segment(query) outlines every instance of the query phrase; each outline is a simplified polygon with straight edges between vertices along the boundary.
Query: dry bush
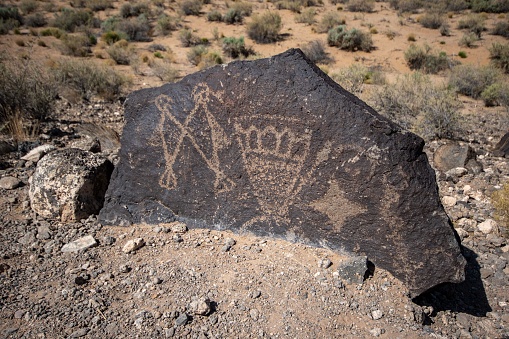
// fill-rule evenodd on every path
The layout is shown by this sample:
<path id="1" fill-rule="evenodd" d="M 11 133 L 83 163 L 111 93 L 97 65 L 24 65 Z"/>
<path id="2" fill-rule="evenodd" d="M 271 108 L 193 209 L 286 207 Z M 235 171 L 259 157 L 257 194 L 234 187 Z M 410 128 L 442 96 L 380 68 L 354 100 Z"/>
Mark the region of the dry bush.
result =
<path id="1" fill-rule="evenodd" d="M 506 73 L 509 73 L 509 44 L 493 43 L 489 49 L 490 57 L 492 64 L 501 69 Z"/>
<path id="2" fill-rule="evenodd" d="M 101 36 L 101 40 L 102 40 L 108 45 L 112 45 L 117 42 L 121 40 L 127 40 L 128 38 L 126 34 L 122 32 L 110 31 L 109 32 L 103 33 Z"/>
<path id="3" fill-rule="evenodd" d="M 490 107 L 491 106 L 500 106 L 505 107 L 509 113 L 509 85 L 505 82 L 498 82 L 489 86 L 481 93 L 481 97 L 483 100 L 486 106 Z"/>
<path id="4" fill-rule="evenodd" d="M 236 37 L 225 37 L 222 41 L 222 49 L 225 54 L 231 58 L 235 59 L 242 56 L 247 57 L 255 52 L 250 49 L 246 48 L 245 44 L 244 37 L 234 38 Z"/>
<path id="5" fill-rule="evenodd" d="M 88 36 L 81 34 L 74 34 L 70 35 L 64 35 L 61 39 L 61 43 L 59 46 L 60 51 L 64 55 L 79 57 L 83 57 L 88 56 L 91 52 L 91 48 L 92 44 L 90 39 Z"/>
<path id="6" fill-rule="evenodd" d="M 223 63 L 223 59 L 219 52 L 211 51 L 202 56 L 199 64 L 197 65 L 200 70 L 212 67 L 213 66 Z"/>
<path id="7" fill-rule="evenodd" d="M 282 25 L 281 17 L 278 13 L 274 12 L 266 12 L 264 13 L 253 17 L 252 21 L 248 24 L 247 29 L 248 36 L 252 39 L 259 43 L 271 43 L 277 41 L 279 38 L 279 33 L 281 29 Z"/>
<path id="8" fill-rule="evenodd" d="M 422 1 L 414 0 L 389 0 L 390 6 L 399 11 L 400 12 L 418 13 L 416 12 L 423 7 L 423 3 Z"/>
<path id="9" fill-rule="evenodd" d="M 53 110 L 55 101 L 57 97 L 55 79 L 42 67 L 31 59 L 16 59 L 11 56 L 7 59 L 4 55 L 0 55 L 0 130 L 9 134 L 17 140 L 22 140 L 26 138 L 29 133 L 26 128 L 29 124 L 26 122 L 30 120 L 42 121 L 46 119 Z"/>
<path id="10" fill-rule="evenodd" d="M 103 11 L 109 8 L 113 8 L 112 0 L 72 0 L 71 3 L 72 7 L 79 8 L 87 8 L 95 12 L 98 11 Z"/>
<path id="11" fill-rule="evenodd" d="M 362 65 L 354 64 L 347 68 L 344 68 L 334 72 L 330 75 L 333 80 L 339 84 L 345 89 L 350 92 L 354 94 L 359 95 L 363 92 L 364 85 L 367 78 L 368 68 Z"/>
<path id="12" fill-rule="evenodd" d="M 90 100 L 95 94 L 106 100 L 113 101 L 118 99 L 123 93 L 129 83 L 128 79 L 115 71 L 114 69 L 99 65 L 91 61 L 85 60 L 63 60 L 57 63 L 54 68 L 54 73 L 57 78 L 59 83 L 64 87 L 72 89 L 79 93 L 83 100 Z"/>
<path id="13" fill-rule="evenodd" d="M 509 21 L 498 21 L 500 22 L 496 22 L 494 27 L 492 31 L 491 30 L 491 34 L 506 37 L 504 38 L 509 38 Z"/>
<path id="14" fill-rule="evenodd" d="M 47 21 L 42 13 L 39 12 L 34 14 L 28 15 L 24 18 L 24 22 L 27 27 L 42 27 L 46 25 L 47 25 Z"/>
<path id="15" fill-rule="evenodd" d="M 135 57 L 135 52 L 133 47 L 129 45 L 129 43 L 125 40 L 120 40 L 115 43 L 107 48 L 106 51 L 110 57 L 110 58 L 114 60 L 116 64 L 121 65 L 129 65 Z"/>
<path id="16" fill-rule="evenodd" d="M 406 61 L 411 70 L 419 70 L 428 73 L 435 74 L 447 69 L 451 67 L 451 62 L 447 56 L 444 52 L 434 53 L 429 46 L 425 44 L 422 48 L 414 44 L 413 44 L 405 51 L 404 56 Z"/>
<path id="17" fill-rule="evenodd" d="M 65 32 L 57 28 L 50 27 L 40 31 L 40 35 L 43 36 L 52 36 L 58 39 L 65 35 Z"/>
<path id="18" fill-rule="evenodd" d="M 320 21 L 317 25 L 315 29 L 317 33 L 326 33 L 331 29 L 339 25 L 344 25 L 346 21 L 342 18 L 340 17 L 339 13 L 335 12 L 326 12 L 323 16 Z"/>
<path id="19" fill-rule="evenodd" d="M 488 87 L 496 82 L 500 76 L 500 71 L 492 67 L 488 66 L 477 67 L 472 65 L 458 65 L 452 69 L 448 83 L 453 88 L 459 93 L 476 99 L 480 98 L 482 92 Z"/>
<path id="20" fill-rule="evenodd" d="M 203 4 L 201 0 L 185 0 L 180 4 L 180 9 L 184 15 L 192 15 L 199 16 L 202 8 Z"/>
<path id="21" fill-rule="evenodd" d="M 227 3 L 228 9 L 226 13 L 223 18 L 224 22 L 228 24 L 234 24 L 243 22 L 244 18 L 250 16 L 252 13 L 253 9 L 251 4 L 247 2 L 235 2 L 233 3 Z"/>
<path id="22" fill-rule="evenodd" d="M 24 15 L 30 14 L 34 12 L 38 9 L 38 5 L 39 6 L 37 2 L 33 0 L 22 0 L 19 6 Z"/>
<path id="23" fill-rule="evenodd" d="M 374 0 L 349 0 L 346 6 L 349 11 L 354 12 L 365 12 L 369 13 L 373 11 L 374 10 L 375 2 Z"/>
<path id="24" fill-rule="evenodd" d="M 509 1 L 505 0 L 471 0 L 471 6 L 473 11 L 478 12 L 503 13 L 509 12 Z"/>
<path id="25" fill-rule="evenodd" d="M 116 32 L 126 39 L 130 41 L 135 41 L 146 42 L 151 41 L 151 37 L 149 36 L 151 27 L 147 18 L 144 13 L 137 17 L 124 19 L 117 17 L 111 17 L 104 21 L 101 26 L 103 32 L 107 33 L 110 32 Z"/>
<path id="26" fill-rule="evenodd" d="M 206 45 L 209 43 L 208 39 L 204 38 L 200 38 L 193 33 L 190 29 L 183 29 L 179 31 L 179 39 L 181 42 L 183 47 L 187 47 L 199 45 Z"/>
<path id="27" fill-rule="evenodd" d="M 330 63 L 331 59 L 325 49 L 323 41 L 318 40 L 314 40 L 303 46 L 302 50 L 306 57 L 316 64 L 319 63 Z"/>
<path id="28" fill-rule="evenodd" d="M 207 13 L 207 20 L 213 22 L 219 22 L 223 21 L 223 15 L 217 10 L 212 10 L 211 12 Z"/>
<path id="29" fill-rule="evenodd" d="M 179 76 L 179 72 L 173 66 L 170 62 L 164 59 L 162 60 L 158 59 L 151 63 L 150 67 L 153 71 L 154 76 L 158 77 L 161 81 L 168 82 L 175 82 Z"/>
<path id="30" fill-rule="evenodd" d="M 482 32 L 486 31 L 485 20 L 485 19 L 482 15 L 476 14 L 472 14 L 467 17 L 468 18 L 463 19 L 458 22 L 458 29 L 467 29 L 468 31 L 473 33 L 477 35 L 477 37 L 481 38 Z"/>
<path id="31" fill-rule="evenodd" d="M 369 101 L 380 113 L 388 117 L 402 126 L 407 129 L 415 132 L 427 140 L 438 138 L 455 138 L 460 128 L 460 117 L 458 113 L 461 103 L 458 99 L 454 91 L 447 87 L 433 84 L 427 75 L 416 72 L 400 78 L 393 84 L 388 84 L 379 88 L 372 93 Z"/>
<path id="32" fill-rule="evenodd" d="M 74 10 L 63 8 L 60 13 L 56 15 L 51 25 L 62 30 L 69 32 L 74 32 L 78 27 L 85 26 L 95 26 L 94 18 L 93 13 L 87 10 Z"/>
<path id="33" fill-rule="evenodd" d="M 330 46 L 334 46 L 344 50 L 353 51 L 363 51 L 368 52 L 374 49 L 373 42 L 370 34 L 361 31 L 355 28 L 348 30 L 345 25 L 341 25 L 332 29 L 328 32 L 327 41 Z"/>
<path id="34" fill-rule="evenodd" d="M 504 225 L 509 226 L 509 183 L 505 183 L 501 189 L 496 191 L 492 193 L 491 200 L 492 204 L 495 209 L 495 216 L 497 220 Z M 506 232 L 505 237 L 509 239 L 509 233 Z"/>
<path id="35" fill-rule="evenodd" d="M 190 63 L 196 66 L 201 62 L 202 56 L 208 53 L 208 49 L 204 46 L 203 45 L 199 45 L 190 49 L 187 54 L 187 58 Z"/>
<path id="36" fill-rule="evenodd" d="M 419 17 L 419 22 L 423 27 L 431 29 L 438 29 L 443 25 L 445 24 L 445 20 L 443 16 L 441 14 L 437 13 L 427 13 Z"/>
<path id="37" fill-rule="evenodd" d="M 171 16 L 164 14 L 163 14 L 158 18 L 156 26 L 158 32 L 163 35 L 168 35 L 173 31 L 174 31 L 178 30 L 181 25 L 180 24 L 180 18 Z"/>
<path id="38" fill-rule="evenodd" d="M 313 8 L 307 8 L 300 13 L 295 15 L 295 22 L 300 23 L 304 23 L 308 25 L 313 25 L 316 21 L 315 17 L 316 15 L 316 10 Z"/>
<path id="39" fill-rule="evenodd" d="M 469 32 L 469 33 L 464 34 L 460 40 L 459 39 L 458 45 L 462 47 L 472 48 L 476 47 L 475 43 L 480 40 L 478 36 L 474 33 L 473 32 Z"/>
<path id="40" fill-rule="evenodd" d="M 139 16 L 143 14 L 149 15 L 150 13 L 150 8 L 148 4 L 149 3 L 136 3 L 132 4 L 129 2 L 123 4 L 120 8 L 120 12 L 119 13 L 122 18 L 138 17 Z"/>

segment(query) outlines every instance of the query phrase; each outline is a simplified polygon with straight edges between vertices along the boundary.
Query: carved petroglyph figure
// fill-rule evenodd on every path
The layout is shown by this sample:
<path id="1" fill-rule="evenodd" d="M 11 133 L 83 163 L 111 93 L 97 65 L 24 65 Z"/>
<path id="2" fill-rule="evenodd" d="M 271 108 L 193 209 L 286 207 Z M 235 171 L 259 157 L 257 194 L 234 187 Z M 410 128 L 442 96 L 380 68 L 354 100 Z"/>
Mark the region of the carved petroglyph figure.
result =
<path id="1" fill-rule="evenodd" d="M 163 145 L 166 164 L 166 168 L 159 181 L 160 185 L 171 190 L 176 189 L 177 181 L 173 167 L 178 156 L 182 149 L 184 140 L 187 138 L 208 166 L 215 174 L 214 187 L 220 192 L 231 190 L 234 184 L 223 172 L 220 168 L 220 163 L 218 155 L 218 151 L 223 148 L 228 146 L 230 142 L 224 131 L 214 118 L 208 107 L 209 103 L 213 100 L 221 101 L 221 94 L 217 92 L 212 92 L 207 85 L 199 85 L 193 90 L 192 95 L 195 104 L 193 109 L 186 115 L 176 111 L 174 105 L 173 99 L 165 95 L 160 95 L 155 101 L 156 106 L 162 113 L 159 128 L 159 132 L 163 141 Z M 198 126 L 204 126 L 199 120 L 206 121 L 206 128 L 199 128 L 199 130 L 190 126 L 198 121 Z M 184 121 L 178 117 L 180 115 L 185 116 Z"/>

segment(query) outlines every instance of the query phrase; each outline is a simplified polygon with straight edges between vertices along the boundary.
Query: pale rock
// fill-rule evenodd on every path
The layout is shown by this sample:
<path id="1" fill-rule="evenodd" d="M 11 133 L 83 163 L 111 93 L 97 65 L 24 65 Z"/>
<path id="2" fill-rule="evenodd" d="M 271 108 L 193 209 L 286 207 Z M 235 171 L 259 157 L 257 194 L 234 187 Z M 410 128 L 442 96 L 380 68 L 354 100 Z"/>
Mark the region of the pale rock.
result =
<path id="1" fill-rule="evenodd" d="M 170 224 L 170 228 L 173 233 L 186 233 L 188 229 L 187 228 L 186 224 L 185 224 L 181 222 L 175 222 Z"/>
<path id="2" fill-rule="evenodd" d="M 497 222 L 492 219 L 488 219 L 483 222 L 477 225 L 478 230 L 485 234 L 487 234 L 491 233 L 495 230 L 497 229 Z"/>
<path id="3" fill-rule="evenodd" d="M 87 249 L 98 245 L 97 241 L 90 235 L 88 235 L 73 241 L 64 245 L 61 250 L 63 252 L 78 252 L 78 251 Z"/>
<path id="4" fill-rule="evenodd" d="M 468 237 L 469 235 L 467 231 L 466 231 L 462 228 L 455 228 L 456 232 L 457 232 L 459 237 L 460 237 L 461 241 L 463 241 L 463 239 Z"/>
<path id="5" fill-rule="evenodd" d="M 22 183 L 20 180 L 14 177 L 10 176 L 7 176 L 0 179 L 0 188 L 7 190 L 11 190 L 19 187 Z"/>
<path id="6" fill-rule="evenodd" d="M 144 246 L 145 244 L 145 242 L 143 238 L 134 238 L 136 239 L 132 239 L 127 242 L 122 249 L 123 252 L 125 253 L 129 253 L 138 249 Z"/>
<path id="7" fill-rule="evenodd" d="M 46 144 L 37 147 L 33 149 L 28 153 L 24 156 L 20 158 L 23 160 L 30 161 L 36 163 L 45 155 L 56 149 L 56 147 L 52 145 Z"/>
<path id="8" fill-rule="evenodd" d="M 189 308 L 195 315 L 203 315 L 201 316 L 208 315 L 211 311 L 211 307 L 209 298 L 205 298 L 201 297 L 203 298 L 197 298 L 190 303 Z"/>
<path id="9" fill-rule="evenodd" d="M 383 313 L 382 311 L 377 309 L 377 310 L 372 311 L 371 314 L 373 320 L 378 320 L 382 318 L 383 317 Z"/>
<path id="10" fill-rule="evenodd" d="M 457 201 L 458 200 L 454 197 L 450 196 L 445 196 L 442 198 L 442 202 L 444 206 L 451 207 L 455 205 Z"/>
<path id="11" fill-rule="evenodd" d="M 464 195 L 465 194 L 469 194 L 467 193 L 471 192 L 472 189 L 470 185 L 465 185 L 463 188 Z"/>
<path id="12" fill-rule="evenodd" d="M 450 177 L 454 177 L 458 178 L 463 176 L 467 174 L 468 172 L 469 171 L 465 168 L 461 167 L 457 167 L 452 169 L 451 169 L 446 172 L 446 176 Z"/>

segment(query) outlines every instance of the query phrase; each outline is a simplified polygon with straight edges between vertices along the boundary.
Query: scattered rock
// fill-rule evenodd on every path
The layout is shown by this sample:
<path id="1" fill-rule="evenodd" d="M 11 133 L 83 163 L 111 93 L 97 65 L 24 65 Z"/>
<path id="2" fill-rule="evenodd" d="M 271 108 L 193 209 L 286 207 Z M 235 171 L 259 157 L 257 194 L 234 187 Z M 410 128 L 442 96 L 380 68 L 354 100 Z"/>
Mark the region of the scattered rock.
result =
<path id="1" fill-rule="evenodd" d="M 236 243 L 236 241 L 232 238 L 226 238 L 224 244 L 224 245 L 221 249 L 221 251 L 226 252 L 228 252 Z"/>
<path id="2" fill-rule="evenodd" d="M 509 156 L 509 131 L 508 133 L 504 134 L 500 140 L 495 146 L 493 150 L 493 155 L 500 157 Z"/>
<path id="3" fill-rule="evenodd" d="M 211 312 L 211 306 L 210 301 L 208 298 L 200 297 L 202 298 L 197 298 L 192 301 L 189 305 L 189 309 L 193 314 L 198 315 L 204 316 L 210 314 Z"/>
<path id="4" fill-rule="evenodd" d="M 372 336 L 377 337 L 378 337 L 384 333 L 383 329 L 379 328 L 374 328 L 369 331 Z"/>
<path id="5" fill-rule="evenodd" d="M 170 224 L 170 230 L 174 233 L 178 233 L 183 234 L 181 233 L 186 233 L 188 229 L 186 225 L 187 224 L 185 224 L 181 222 L 175 222 Z"/>
<path id="6" fill-rule="evenodd" d="M 97 241 L 90 235 L 83 237 L 66 244 L 62 247 L 61 251 L 64 252 L 76 252 L 84 250 L 98 245 Z"/>
<path id="7" fill-rule="evenodd" d="M 179 315 L 175 321 L 175 326 L 183 326 L 187 324 L 189 320 L 189 318 L 187 314 L 185 313 L 183 313 Z"/>
<path id="8" fill-rule="evenodd" d="M 450 170 L 456 168 L 463 168 L 467 166 L 468 161 L 476 157 L 474 150 L 467 144 L 454 142 L 452 142 L 441 146 L 436 150 L 433 157 L 433 161 L 435 168 L 445 173 Z"/>
<path id="9" fill-rule="evenodd" d="M 365 274 L 367 270 L 367 257 L 361 256 L 357 256 L 345 260 L 339 263 L 337 271 L 339 278 L 346 282 L 348 284 L 359 284 L 363 283 Z"/>
<path id="10" fill-rule="evenodd" d="M 382 318 L 383 316 L 383 312 L 381 310 L 377 309 L 378 310 L 373 310 L 371 313 L 372 319 L 374 320 L 378 320 Z"/>
<path id="11" fill-rule="evenodd" d="M 92 214 L 97 214 L 103 205 L 105 192 L 108 186 L 110 176 L 113 169 L 111 162 L 102 156 L 76 149 L 65 149 L 50 153 L 39 162 L 33 175 L 30 179 L 30 188 L 29 193 L 32 210 L 47 218 L 59 218 L 64 222 L 70 222 L 86 218 Z"/>
<path id="12" fill-rule="evenodd" d="M 451 207 L 455 205 L 457 201 L 458 200 L 454 197 L 450 196 L 444 196 L 442 199 L 442 204 L 443 202 L 444 206 Z"/>
<path id="13" fill-rule="evenodd" d="M 489 234 L 493 232 L 497 229 L 497 224 L 495 220 L 491 219 L 488 219 L 483 222 L 477 225 L 478 230 L 485 234 Z"/>
<path id="14" fill-rule="evenodd" d="M 49 153 L 57 149 L 56 148 L 56 147 L 52 145 L 46 144 L 37 147 L 33 149 L 27 154 L 25 156 L 21 157 L 22 160 L 29 161 L 36 163 L 44 156 Z"/>
<path id="15" fill-rule="evenodd" d="M 318 261 L 318 267 L 321 268 L 326 269 L 333 265 L 332 264 L 331 260 L 327 258 L 326 258 Z"/>
<path id="16" fill-rule="evenodd" d="M 22 185 L 22 181 L 17 178 L 9 176 L 7 176 L 0 179 L 0 188 L 7 190 L 10 190 L 15 189 L 21 186 Z"/>
<path id="17" fill-rule="evenodd" d="M 139 249 L 145 245 L 145 242 L 143 238 L 137 238 L 127 241 L 127 243 L 123 246 L 122 251 L 125 253 L 130 253 Z"/>
<path id="18" fill-rule="evenodd" d="M 70 338 L 78 338 L 86 336 L 89 331 L 89 329 L 87 328 L 83 328 L 73 332 L 70 336 Z"/>

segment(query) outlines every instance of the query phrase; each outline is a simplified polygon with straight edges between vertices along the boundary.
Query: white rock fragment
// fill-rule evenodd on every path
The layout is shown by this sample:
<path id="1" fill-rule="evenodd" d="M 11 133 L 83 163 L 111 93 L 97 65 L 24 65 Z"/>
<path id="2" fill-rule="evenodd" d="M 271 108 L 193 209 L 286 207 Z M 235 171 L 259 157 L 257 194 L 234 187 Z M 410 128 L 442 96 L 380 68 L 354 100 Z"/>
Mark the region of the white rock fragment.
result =
<path id="1" fill-rule="evenodd" d="M 143 238 L 137 238 L 130 240 L 126 243 L 122 249 L 123 252 L 125 253 L 129 253 L 138 249 L 144 246 L 145 244 L 145 242 Z"/>
<path id="2" fill-rule="evenodd" d="M 56 149 L 56 147 L 52 145 L 46 144 L 37 147 L 33 149 L 28 153 L 24 156 L 20 158 L 23 160 L 30 161 L 37 163 L 43 156 Z"/>
<path id="3" fill-rule="evenodd" d="M 208 315 L 211 311 L 211 309 L 210 300 L 206 298 L 197 298 L 190 303 L 189 308 L 195 315 L 203 315 L 201 316 Z"/>
<path id="4" fill-rule="evenodd" d="M 458 200 L 454 197 L 450 196 L 445 196 L 442 198 L 442 202 L 444 206 L 451 207 L 455 205 L 457 201 Z"/>
<path id="5" fill-rule="evenodd" d="M 75 252 L 93 247 L 97 245 L 97 241 L 93 238 L 94 237 L 89 235 L 84 237 L 83 237 L 66 244 L 62 247 L 61 251 L 64 252 Z"/>
<path id="6" fill-rule="evenodd" d="M 383 313 L 382 311 L 377 309 L 377 310 L 372 311 L 371 314 L 373 320 L 378 320 L 382 318 L 383 317 Z"/>
<path id="7" fill-rule="evenodd" d="M 185 224 L 181 222 L 175 222 L 171 224 L 170 223 L 170 228 L 173 233 L 186 233 L 188 229 L 187 228 L 186 224 Z"/>
<path id="8" fill-rule="evenodd" d="M 14 177 L 10 176 L 7 176 L 0 179 L 0 188 L 7 190 L 11 190 L 19 187 L 22 183 L 20 180 Z"/>
<path id="9" fill-rule="evenodd" d="M 478 230 L 485 234 L 489 234 L 493 232 L 497 229 L 497 222 L 492 219 L 486 219 L 485 221 L 477 225 Z"/>

